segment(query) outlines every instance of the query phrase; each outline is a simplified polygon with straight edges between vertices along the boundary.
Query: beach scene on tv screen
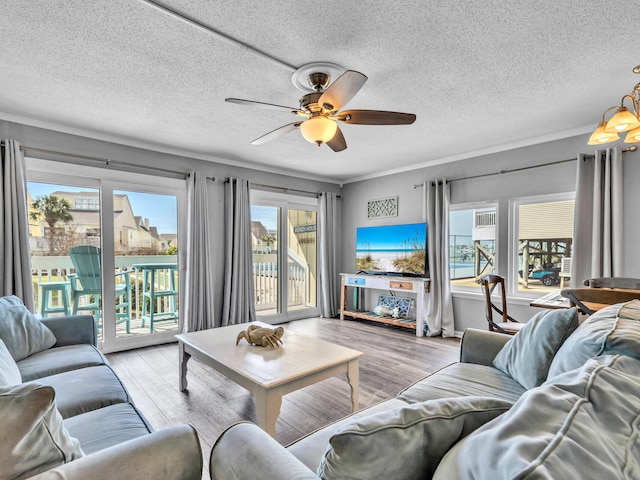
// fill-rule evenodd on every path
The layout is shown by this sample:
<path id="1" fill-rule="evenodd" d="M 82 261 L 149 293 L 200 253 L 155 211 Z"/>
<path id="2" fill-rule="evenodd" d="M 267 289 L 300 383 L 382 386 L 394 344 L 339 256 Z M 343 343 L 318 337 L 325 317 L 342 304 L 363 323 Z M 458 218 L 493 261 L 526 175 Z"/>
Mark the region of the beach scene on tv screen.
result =
<path id="1" fill-rule="evenodd" d="M 356 271 L 400 273 L 418 275 L 424 275 L 425 271 L 426 244 L 427 228 L 425 223 L 413 224 L 367 227 L 361 227 L 356 229 Z"/>

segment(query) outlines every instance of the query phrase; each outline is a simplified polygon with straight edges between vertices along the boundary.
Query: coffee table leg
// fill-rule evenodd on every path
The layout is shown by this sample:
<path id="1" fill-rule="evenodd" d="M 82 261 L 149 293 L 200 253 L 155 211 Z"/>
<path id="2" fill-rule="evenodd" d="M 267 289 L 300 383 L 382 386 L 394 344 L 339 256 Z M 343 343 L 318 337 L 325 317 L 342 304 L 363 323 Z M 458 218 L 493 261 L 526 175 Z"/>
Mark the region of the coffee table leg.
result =
<path id="1" fill-rule="evenodd" d="M 179 352 L 179 391 L 184 392 L 187 388 L 187 377 L 186 379 L 187 371 L 187 363 L 191 356 L 189 353 L 185 352 L 184 347 L 184 343 L 180 341 L 178 342 Z"/>
<path id="2" fill-rule="evenodd" d="M 359 365 L 358 358 L 349 362 L 347 368 L 347 379 L 351 389 L 351 393 L 352 413 L 356 412 L 359 408 Z"/>
<path id="3" fill-rule="evenodd" d="M 266 390 L 261 389 L 254 392 L 254 396 L 259 426 L 275 439 L 276 433 L 276 421 L 279 415 L 282 401 L 282 393 L 278 389 Z"/>

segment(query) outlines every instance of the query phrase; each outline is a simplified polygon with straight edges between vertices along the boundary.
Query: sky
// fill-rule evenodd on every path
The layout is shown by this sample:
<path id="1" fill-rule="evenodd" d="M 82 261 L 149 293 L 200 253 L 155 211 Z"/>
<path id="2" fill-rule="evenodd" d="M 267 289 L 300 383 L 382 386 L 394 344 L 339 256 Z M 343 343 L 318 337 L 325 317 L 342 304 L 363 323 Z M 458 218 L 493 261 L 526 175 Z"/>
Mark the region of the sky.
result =
<path id="1" fill-rule="evenodd" d="M 411 246 L 416 236 L 421 243 L 425 241 L 426 235 L 426 227 L 423 222 L 422 224 L 410 224 L 370 227 L 362 227 L 357 229 L 356 250 L 363 250 L 398 249 L 407 245 Z"/>
<path id="2" fill-rule="evenodd" d="M 251 221 L 260 221 L 264 225 L 267 230 L 277 230 L 277 217 L 278 207 L 269 206 L 265 206 L 251 205 Z"/>
<path id="3" fill-rule="evenodd" d="M 177 200 L 175 196 L 124 191 L 114 191 L 115 194 L 126 194 L 128 198 L 135 215 L 150 219 L 150 226 L 155 226 L 161 234 L 177 233 Z M 29 192 L 34 200 L 43 195 L 47 195 L 56 191 L 79 192 L 83 191 L 92 192 L 96 192 L 99 190 L 94 188 L 48 184 L 32 182 L 28 182 L 27 187 Z"/>

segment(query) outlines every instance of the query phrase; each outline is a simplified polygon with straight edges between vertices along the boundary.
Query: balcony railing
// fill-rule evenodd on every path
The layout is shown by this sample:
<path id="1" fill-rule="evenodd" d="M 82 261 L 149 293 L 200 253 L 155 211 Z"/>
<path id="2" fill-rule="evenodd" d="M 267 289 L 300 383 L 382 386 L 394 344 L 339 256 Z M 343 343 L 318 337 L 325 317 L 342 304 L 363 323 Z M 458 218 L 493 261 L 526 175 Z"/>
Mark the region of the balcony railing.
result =
<path id="1" fill-rule="evenodd" d="M 46 282 L 66 281 L 68 275 L 75 272 L 73 265 L 69 256 L 31 256 L 35 299 L 38 313 L 40 311 L 41 303 L 39 284 Z M 276 309 L 278 289 L 278 269 L 277 262 L 254 262 L 253 273 L 257 310 Z M 308 266 L 302 264 L 297 258 L 291 257 L 287 263 L 288 277 L 288 305 L 292 307 L 309 305 L 309 271 Z M 133 287 L 133 302 L 132 317 L 141 319 L 141 309 L 142 301 L 136 293 L 140 289 L 137 284 L 141 280 L 139 274 L 137 280 L 133 276 L 135 271 L 132 266 L 136 264 L 165 263 L 177 263 L 177 256 L 156 255 L 158 256 L 115 256 L 116 273 L 127 271 L 131 272 L 131 279 Z M 58 295 L 53 294 L 50 303 L 52 307 L 62 307 L 62 300 Z M 157 311 L 164 311 L 169 305 L 160 304 L 156 306 Z M 160 282 L 169 277 L 166 275 L 159 275 Z M 164 289 L 167 285 L 157 285 L 157 288 Z"/>

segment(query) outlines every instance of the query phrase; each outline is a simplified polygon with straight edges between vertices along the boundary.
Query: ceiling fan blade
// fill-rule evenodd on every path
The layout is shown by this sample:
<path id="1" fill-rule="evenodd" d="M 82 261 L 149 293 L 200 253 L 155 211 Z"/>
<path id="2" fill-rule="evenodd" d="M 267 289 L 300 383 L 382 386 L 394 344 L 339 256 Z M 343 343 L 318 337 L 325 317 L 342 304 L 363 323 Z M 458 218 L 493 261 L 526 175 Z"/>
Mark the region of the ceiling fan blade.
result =
<path id="1" fill-rule="evenodd" d="M 355 96 L 368 79 L 364 74 L 356 71 L 348 70 L 332 83 L 320 97 L 317 102 L 327 110 L 332 111 L 337 111 Z"/>
<path id="2" fill-rule="evenodd" d="M 339 152 L 345 150 L 347 146 L 346 142 L 340 128 L 338 128 L 333 138 L 328 142 L 326 142 L 329 147 L 335 152 Z"/>
<path id="3" fill-rule="evenodd" d="M 278 110 L 282 110 L 298 115 L 309 116 L 303 111 L 298 108 L 294 107 L 290 107 L 267 103 L 249 100 L 234 98 L 226 98 L 225 101 L 231 103 L 247 106 L 251 106 L 265 109 Z"/>
<path id="4" fill-rule="evenodd" d="M 276 129 L 256 139 L 251 142 L 252 145 L 259 145 L 272 140 L 276 139 L 285 135 L 295 130 L 299 127 L 302 122 L 295 122 L 283 126 Z"/>
<path id="5" fill-rule="evenodd" d="M 349 124 L 380 125 L 397 125 L 412 124 L 416 119 L 416 115 L 414 114 L 386 111 L 372 110 L 349 110 L 341 112 L 337 115 L 329 117 Z"/>

